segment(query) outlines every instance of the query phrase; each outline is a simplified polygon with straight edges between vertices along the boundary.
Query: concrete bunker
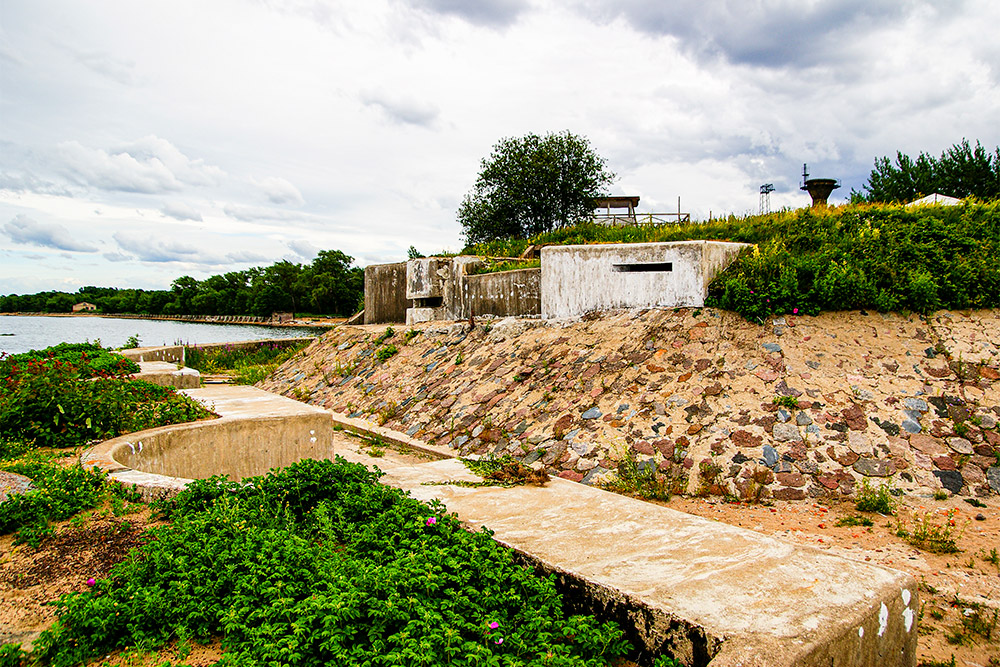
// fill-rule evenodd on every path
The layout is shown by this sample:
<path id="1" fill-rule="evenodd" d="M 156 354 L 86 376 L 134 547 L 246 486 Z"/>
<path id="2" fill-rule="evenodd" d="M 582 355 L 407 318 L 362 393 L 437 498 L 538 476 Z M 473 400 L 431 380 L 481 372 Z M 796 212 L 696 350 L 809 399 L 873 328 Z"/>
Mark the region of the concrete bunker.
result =
<path id="1" fill-rule="evenodd" d="M 709 284 L 748 244 L 712 241 L 689 241 L 668 243 L 604 244 L 542 247 L 540 267 L 481 274 L 475 271 L 489 259 L 476 256 L 418 258 L 404 263 L 366 267 L 365 276 L 365 324 L 404 322 L 409 325 L 421 322 L 465 320 L 479 316 L 564 318 L 581 316 L 587 312 L 620 308 L 703 306 Z"/>
<path id="2" fill-rule="evenodd" d="M 564 246 L 549 246 L 542 249 L 541 293 L 541 314 L 544 319 L 576 317 L 588 312 L 618 308 L 704 306 L 709 284 L 749 244 L 709 241 L 686 241 L 671 243 L 608 244 Z"/>

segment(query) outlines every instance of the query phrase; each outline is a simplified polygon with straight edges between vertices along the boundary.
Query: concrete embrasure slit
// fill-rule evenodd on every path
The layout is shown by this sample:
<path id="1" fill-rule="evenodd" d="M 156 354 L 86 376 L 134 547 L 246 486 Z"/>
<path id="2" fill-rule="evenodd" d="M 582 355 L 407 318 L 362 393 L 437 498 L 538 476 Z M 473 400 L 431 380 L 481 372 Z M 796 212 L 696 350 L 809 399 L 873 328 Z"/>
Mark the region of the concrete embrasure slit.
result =
<path id="1" fill-rule="evenodd" d="M 646 262 L 642 263 L 620 263 L 612 265 L 614 272 L 673 272 L 672 262 Z"/>

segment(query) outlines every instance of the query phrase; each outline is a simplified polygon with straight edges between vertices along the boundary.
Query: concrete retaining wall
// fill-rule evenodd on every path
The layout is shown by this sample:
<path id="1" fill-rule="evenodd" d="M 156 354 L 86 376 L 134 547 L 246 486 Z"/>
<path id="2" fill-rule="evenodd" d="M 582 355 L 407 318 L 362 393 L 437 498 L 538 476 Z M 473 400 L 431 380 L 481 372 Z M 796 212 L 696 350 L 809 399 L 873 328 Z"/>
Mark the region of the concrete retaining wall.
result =
<path id="1" fill-rule="evenodd" d="M 330 414 L 324 410 L 254 388 L 227 386 L 184 391 L 221 415 L 219 419 L 167 426 L 131 434 L 106 441 L 86 451 L 80 460 L 85 467 L 97 466 L 122 483 L 133 485 L 148 499 L 159 494 L 174 494 L 192 480 L 222 474 L 238 479 L 262 474 L 271 468 L 286 466 L 305 458 L 330 459 L 334 454 L 332 420 Z"/>
<path id="2" fill-rule="evenodd" d="M 673 243 L 610 244 L 564 246 L 550 246 L 542 249 L 541 302 L 542 317 L 548 319 L 580 316 L 588 312 L 621 308 L 703 306 L 709 284 L 714 277 L 730 263 L 747 244 L 705 241 L 688 241 Z"/>
<path id="3" fill-rule="evenodd" d="M 470 316 L 493 315 L 499 317 L 511 317 L 536 316 L 541 313 L 541 269 L 533 268 L 466 276 L 464 286 L 466 311 L 461 319 Z"/>
<path id="4" fill-rule="evenodd" d="M 407 279 L 407 262 L 371 266 L 365 267 L 364 292 L 364 324 L 401 323 L 406 322 L 406 312 L 410 302 L 406 295 Z"/>

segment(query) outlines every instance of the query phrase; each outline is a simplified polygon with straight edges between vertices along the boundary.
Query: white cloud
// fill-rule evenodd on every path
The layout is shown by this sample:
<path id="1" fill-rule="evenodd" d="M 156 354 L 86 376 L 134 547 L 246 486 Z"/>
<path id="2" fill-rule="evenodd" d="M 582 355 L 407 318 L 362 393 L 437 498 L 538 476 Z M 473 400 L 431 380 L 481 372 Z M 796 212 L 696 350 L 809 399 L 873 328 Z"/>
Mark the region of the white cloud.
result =
<path id="1" fill-rule="evenodd" d="M 306 261 L 310 261 L 318 255 L 320 249 L 304 239 L 293 239 L 285 242 L 286 246 L 299 257 Z"/>
<path id="2" fill-rule="evenodd" d="M 290 182 L 284 178 L 276 177 L 267 177 L 259 180 L 252 179 L 253 184 L 264 194 L 271 203 L 280 205 L 285 204 L 291 204 L 297 206 L 302 206 L 305 202 L 299 190 Z"/>
<path id="3" fill-rule="evenodd" d="M 3 230 L 12 240 L 18 243 L 69 251 L 87 253 L 98 252 L 96 247 L 77 238 L 66 228 L 57 224 L 48 224 L 39 222 L 23 214 L 19 214 L 4 225 Z"/>
<path id="4" fill-rule="evenodd" d="M 161 211 L 163 215 L 169 217 L 182 221 L 188 220 L 201 222 L 203 220 L 202 216 L 197 210 L 190 206 L 181 202 L 168 202 L 162 206 Z"/>
<path id="5" fill-rule="evenodd" d="M 74 182 L 104 190 L 154 194 L 180 191 L 184 185 L 203 186 L 217 184 L 224 175 L 221 169 L 187 157 L 169 142 L 151 134 L 139 140 L 113 149 L 89 148 L 74 140 L 60 143 L 59 152 L 65 172 Z"/>

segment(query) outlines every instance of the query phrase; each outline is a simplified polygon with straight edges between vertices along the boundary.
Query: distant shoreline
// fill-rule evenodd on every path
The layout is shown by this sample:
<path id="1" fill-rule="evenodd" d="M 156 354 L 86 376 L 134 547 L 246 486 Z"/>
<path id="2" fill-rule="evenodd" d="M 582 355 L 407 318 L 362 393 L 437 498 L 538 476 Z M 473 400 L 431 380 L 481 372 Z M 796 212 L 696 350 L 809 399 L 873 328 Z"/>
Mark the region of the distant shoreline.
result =
<path id="1" fill-rule="evenodd" d="M 275 321 L 269 318 L 261 318 L 253 316 L 166 316 L 87 312 L 71 313 L 13 312 L 0 312 L 0 316 L 35 317 L 59 317 L 66 318 L 89 317 L 99 317 L 117 319 L 133 319 L 155 321 L 168 321 L 228 325 L 251 325 L 286 328 L 328 328 L 344 323 L 348 318 L 318 318 L 298 319 L 282 322 Z"/>

